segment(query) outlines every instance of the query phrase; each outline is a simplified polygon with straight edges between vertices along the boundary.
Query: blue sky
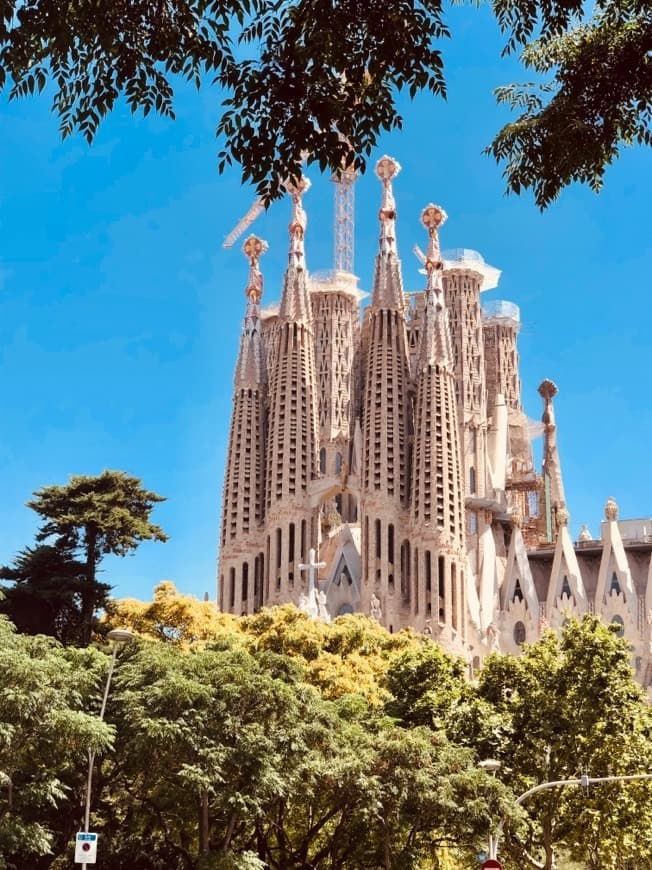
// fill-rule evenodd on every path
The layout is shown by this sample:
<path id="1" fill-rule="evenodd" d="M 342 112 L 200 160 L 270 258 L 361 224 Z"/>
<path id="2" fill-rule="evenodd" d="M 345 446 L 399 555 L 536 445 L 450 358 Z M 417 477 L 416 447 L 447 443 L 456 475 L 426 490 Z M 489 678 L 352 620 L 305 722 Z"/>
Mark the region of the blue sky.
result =
<path id="1" fill-rule="evenodd" d="M 123 106 L 106 122 L 91 149 L 78 137 L 61 144 L 46 98 L 0 104 L 4 133 L 0 145 L 0 360 L 2 407 L 0 419 L 0 564 L 33 540 L 37 519 L 23 504 L 40 485 L 65 482 L 71 474 L 123 468 L 169 499 L 153 515 L 171 536 L 168 544 L 144 544 L 132 558 L 107 560 L 104 567 L 117 596 L 150 597 L 154 584 L 169 578 L 184 592 L 214 597 L 219 511 L 231 402 L 232 376 L 243 312 L 247 265 L 238 247 L 224 252 L 220 242 L 254 200 L 235 170 L 220 178 L 217 173 L 219 91 L 181 88 L 177 97 L 177 121 L 135 118 Z M 373 161 L 388 152 L 404 166 L 394 186 L 399 213 L 398 235 L 406 288 L 419 289 L 423 283 L 411 246 L 426 244 L 418 213 L 431 200 L 443 205 L 450 217 L 442 232 L 443 247 L 472 247 L 504 272 L 498 289 L 485 296 L 517 302 L 523 322 L 520 343 L 524 406 L 537 419 L 542 410 L 536 387 L 545 376 L 554 379 L 561 390 L 556 402 L 560 449 L 574 534 L 584 521 L 597 536 L 605 498 L 614 495 L 624 517 L 651 516 L 649 448 L 652 434 L 652 406 L 649 389 L 652 342 L 648 265 L 652 258 L 649 225 L 650 152 L 631 148 L 607 173 L 605 190 L 598 196 L 576 185 L 542 216 L 528 197 L 505 197 L 500 168 L 481 152 L 509 114 L 494 103 L 493 87 L 526 77 L 514 59 L 500 59 L 501 38 L 488 10 L 459 7 L 451 12 L 453 39 L 444 46 L 450 95 L 445 103 L 428 96 L 402 102 L 404 129 L 383 138 Z M 312 189 L 306 197 L 308 266 L 313 271 L 330 267 L 332 259 L 332 185 L 311 168 Z M 369 291 L 377 239 L 378 181 L 370 170 L 356 185 L 356 271 Z M 287 247 L 288 202 L 279 202 L 253 226 L 271 245 L 263 263 L 266 303 L 278 300 Z"/>

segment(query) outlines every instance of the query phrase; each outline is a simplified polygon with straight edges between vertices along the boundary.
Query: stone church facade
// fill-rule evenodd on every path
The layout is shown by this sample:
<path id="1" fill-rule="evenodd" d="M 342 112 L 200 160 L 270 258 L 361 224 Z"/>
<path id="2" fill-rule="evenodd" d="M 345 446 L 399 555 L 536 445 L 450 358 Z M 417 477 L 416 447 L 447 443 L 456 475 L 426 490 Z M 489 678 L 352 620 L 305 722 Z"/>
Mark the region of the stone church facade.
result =
<path id="1" fill-rule="evenodd" d="M 509 302 L 480 303 L 483 292 L 496 286 L 499 273 L 472 250 L 440 251 L 439 232 L 447 217 L 442 208 L 429 204 L 423 211 L 425 288 L 417 293 L 405 293 L 395 231 L 397 216 L 391 183 L 401 167 L 387 156 L 375 168 L 381 184 L 380 231 L 371 298 L 363 310 L 356 277 L 345 271 L 315 278 L 308 273 L 305 250 L 306 220 L 303 203 L 307 180 L 289 189 L 292 205 L 288 262 L 279 306 L 261 309 L 263 280 L 259 263 L 267 244 L 251 235 L 242 247 L 249 262 L 244 323 L 235 371 L 233 407 L 224 485 L 218 576 L 218 600 L 221 610 L 241 614 L 289 601 L 327 617 L 355 611 L 371 614 L 392 632 L 408 626 L 436 639 L 475 668 L 494 648 L 517 654 L 523 642 L 535 640 L 545 627 L 560 627 L 569 616 L 595 613 L 617 624 L 631 646 L 636 675 L 645 686 L 652 684 L 652 520 L 619 521 L 615 500 L 607 500 L 600 538 L 594 540 L 585 526 L 576 542 L 571 539 L 556 433 L 554 383 L 544 379 L 539 388 L 543 407 L 540 425 L 528 420 L 522 408 L 517 343 L 520 322 L 519 307 Z M 543 436 L 543 468 L 535 468 L 531 438 Z"/>

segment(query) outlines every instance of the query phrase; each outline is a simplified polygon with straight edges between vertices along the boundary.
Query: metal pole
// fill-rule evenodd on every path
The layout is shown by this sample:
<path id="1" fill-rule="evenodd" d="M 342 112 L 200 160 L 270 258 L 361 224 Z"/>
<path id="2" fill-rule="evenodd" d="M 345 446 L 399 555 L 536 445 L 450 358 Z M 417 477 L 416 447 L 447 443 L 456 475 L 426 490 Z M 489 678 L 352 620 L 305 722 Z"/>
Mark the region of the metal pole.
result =
<path id="1" fill-rule="evenodd" d="M 652 773 L 647 774 L 617 775 L 593 778 L 583 774 L 579 779 L 572 779 L 553 781 L 540 784 L 529 789 L 518 797 L 514 802 L 514 806 L 518 806 L 528 797 L 541 791 L 559 786 L 563 787 L 573 785 L 588 788 L 589 785 L 607 782 L 652 779 Z M 490 858 L 496 860 L 497 858 L 499 841 L 507 818 L 503 817 L 498 825 L 494 834 L 489 839 Z"/>
<path id="2" fill-rule="evenodd" d="M 95 750 L 89 750 L 88 755 L 88 771 L 84 823 L 84 832 L 88 834 L 90 825 L 90 810 L 92 783 L 93 770 L 96 754 Z M 99 715 L 99 720 L 103 721 L 113 672 L 114 670 L 117 656 L 118 642 L 114 642 L 112 657 L 106 681 L 102 703 Z M 82 870 L 86 870 L 88 865 L 85 861 L 82 865 Z"/>

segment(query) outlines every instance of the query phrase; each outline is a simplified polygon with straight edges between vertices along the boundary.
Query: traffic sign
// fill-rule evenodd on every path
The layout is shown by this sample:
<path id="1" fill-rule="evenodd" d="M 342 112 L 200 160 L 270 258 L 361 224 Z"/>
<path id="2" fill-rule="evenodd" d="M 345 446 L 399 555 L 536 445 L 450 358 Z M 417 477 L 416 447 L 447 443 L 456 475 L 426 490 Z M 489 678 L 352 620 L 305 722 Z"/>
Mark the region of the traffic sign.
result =
<path id="1" fill-rule="evenodd" d="M 75 851 L 75 855 L 74 859 L 75 863 L 92 864 L 96 864 L 97 852 L 97 846 L 98 834 L 89 832 L 78 832 L 76 838 Z"/>
<path id="2" fill-rule="evenodd" d="M 498 860 L 494 859 L 488 859 L 481 865 L 483 870 L 503 870 L 503 866 Z"/>

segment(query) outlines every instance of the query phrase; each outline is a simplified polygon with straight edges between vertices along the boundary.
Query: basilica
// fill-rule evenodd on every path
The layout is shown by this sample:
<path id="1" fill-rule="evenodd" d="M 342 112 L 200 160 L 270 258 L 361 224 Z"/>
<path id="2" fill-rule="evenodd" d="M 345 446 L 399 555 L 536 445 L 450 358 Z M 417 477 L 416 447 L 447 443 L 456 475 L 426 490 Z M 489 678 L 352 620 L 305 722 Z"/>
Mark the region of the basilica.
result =
<path id="1" fill-rule="evenodd" d="M 482 302 L 482 293 L 496 287 L 500 273 L 472 249 L 440 250 L 440 233 L 447 213 L 432 203 L 422 211 L 424 288 L 418 293 L 405 293 L 396 238 L 397 214 L 392 183 L 401 167 L 387 156 L 375 166 L 380 185 L 379 238 L 371 297 L 367 305 L 352 270 L 339 268 L 326 275 L 310 275 L 306 258 L 305 179 L 287 187 L 292 206 L 288 259 L 279 306 L 262 307 L 264 242 L 252 234 L 242 247 L 249 264 L 243 327 L 234 378 L 233 406 L 223 494 L 217 598 L 222 611 L 243 614 L 291 601 L 324 620 L 355 611 L 372 615 L 391 632 L 410 626 L 466 660 L 471 673 L 493 649 L 517 654 L 521 646 L 571 617 L 593 612 L 615 625 L 630 644 L 636 676 L 645 687 L 652 683 L 652 520 L 618 520 L 618 505 L 609 497 L 599 538 L 585 528 L 572 540 L 558 448 L 554 401 L 558 386 L 544 378 L 540 384 L 541 422 L 528 419 L 522 408 L 518 358 L 519 308 L 511 301 Z M 543 438 L 541 468 L 535 466 L 532 443 Z"/>

